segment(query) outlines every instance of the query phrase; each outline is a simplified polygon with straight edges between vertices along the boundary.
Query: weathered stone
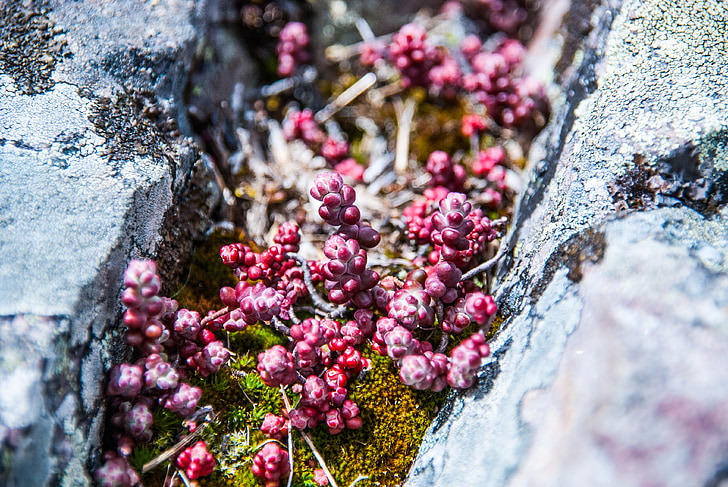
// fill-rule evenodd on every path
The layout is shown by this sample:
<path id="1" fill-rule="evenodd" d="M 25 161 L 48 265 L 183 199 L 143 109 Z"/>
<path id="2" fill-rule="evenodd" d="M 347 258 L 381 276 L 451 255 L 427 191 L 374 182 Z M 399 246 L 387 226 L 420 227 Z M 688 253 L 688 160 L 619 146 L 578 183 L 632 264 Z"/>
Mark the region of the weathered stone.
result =
<path id="1" fill-rule="evenodd" d="M 463 485 L 493 486 L 660 485 L 718 485 L 727 478 L 725 462 L 728 457 L 728 396 L 721 385 L 728 381 L 725 352 L 728 341 L 728 254 L 725 197 L 725 127 L 728 122 L 728 78 L 720 70 L 728 61 L 724 37 L 728 14 L 719 2 L 606 1 L 594 9 L 589 37 L 574 50 L 574 64 L 560 72 L 564 97 L 556 103 L 553 120 L 531 152 L 530 183 L 520 202 L 510 238 L 514 249 L 502 271 L 497 296 L 505 323 L 492 344 L 493 360 L 484 366 L 477 389 L 455 395 L 428 432 L 406 486 Z"/>
<path id="2" fill-rule="evenodd" d="M 204 190 L 199 210 L 185 210 L 176 204 L 192 184 L 206 185 L 205 172 L 190 144 L 181 135 L 187 125 L 179 104 L 196 41 L 192 1 L 24 2 L 2 1 L 3 18 L 0 22 L 0 228 L 0 383 L 2 390 L 0 405 L 0 484 L 12 486 L 90 485 L 89 470 L 95 467 L 104 412 L 103 391 L 106 367 L 121 354 L 118 299 L 125 265 L 131 257 L 152 257 L 160 245 L 179 249 L 190 243 L 214 202 L 214 194 Z M 185 218 L 174 241 L 163 228 Z"/>

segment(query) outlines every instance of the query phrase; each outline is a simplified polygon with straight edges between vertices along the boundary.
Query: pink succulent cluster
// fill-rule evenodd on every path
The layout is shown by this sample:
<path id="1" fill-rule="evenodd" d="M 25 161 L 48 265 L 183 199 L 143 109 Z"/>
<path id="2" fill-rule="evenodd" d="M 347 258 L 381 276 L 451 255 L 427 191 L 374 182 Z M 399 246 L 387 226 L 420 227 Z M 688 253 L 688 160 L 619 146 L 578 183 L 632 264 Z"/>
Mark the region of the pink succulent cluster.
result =
<path id="1" fill-rule="evenodd" d="M 345 387 L 349 378 L 347 371 L 352 369 L 343 368 L 337 363 L 321 378 L 315 375 L 309 375 L 304 384 L 300 387 L 301 393 L 301 399 L 298 406 L 289 412 L 289 419 L 292 427 L 301 430 L 315 427 L 320 423 L 325 422 L 331 434 L 337 434 L 346 429 L 357 429 L 363 426 L 358 407 L 352 400 L 348 399 Z M 364 364 L 359 356 L 359 358 L 357 366 L 360 371 Z M 348 361 L 354 361 L 353 357 L 348 357 Z M 346 353 L 339 356 L 345 357 Z"/>
<path id="2" fill-rule="evenodd" d="M 410 23 L 401 27 L 399 31 L 395 33 L 387 49 L 390 62 L 401 72 L 401 83 L 406 88 L 413 86 L 428 86 L 430 70 L 436 63 L 438 55 L 434 45 L 427 38 L 427 33 L 424 27 L 415 23 Z"/>
<path id="3" fill-rule="evenodd" d="M 199 441 L 194 445 L 183 450 L 177 457 L 176 462 L 179 467 L 184 470 L 187 476 L 190 480 L 194 480 L 200 477 L 209 475 L 213 472 L 215 465 L 215 461 L 213 455 L 207 451 L 207 444 L 203 441 Z"/>
<path id="4" fill-rule="evenodd" d="M 281 440 L 284 436 L 288 435 L 289 429 L 289 422 L 286 418 L 270 413 L 266 413 L 262 424 L 260 428 L 261 432 L 271 439 Z"/>
<path id="5" fill-rule="evenodd" d="M 385 56 L 400 73 L 402 87 L 423 86 L 432 92 L 451 99 L 460 91 L 471 94 L 474 101 L 485 106 L 489 117 L 504 127 L 532 130 L 540 128 L 548 114 L 549 108 L 544 89 L 535 79 L 516 75 L 525 53 L 523 45 L 515 39 L 506 39 L 493 51 L 485 50 L 479 38 L 473 35 L 466 36 L 461 43 L 459 56 L 462 66 L 448 51 L 444 46 L 437 46 L 430 41 L 424 28 L 414 22 L 403 26 L 393 37 L 385 51 L 378 42 L 365 43 L 362 48 L 360 61 L 365 65 L 373 64 Z M 526 11 L 519 7 L 503 8 L 505 3 L 515 4 L 516 0 L 499 1 L 484 0 L 492 10 L 490 16 L 500 29 L 520 24 L 520 15 Z M 487 125 L 481 117 L 470 115 L 463 121 L 463 133 L 467 136 L 486 129 Z"/>
<path id="6" fill-rule="evenodd" d="M 299 298 L 306 296 L 308 292 L 303 280 L 303 271 L 296 266 L 296 261 L 288 257 L 287 253 L 294 253 L 298 251 L 301 237 L 298 225 L 289 221 L 280 225 L 274 239 L 275 244 L 259 253 L 253 252 L 249 247 L 239 243 L 230 244 L 222 247 L 220 253 L 223 263 L 234 270 L 240 281 L 235 288 L 225 287 L 220 290 L 221 301 L 228 307 L 228 312 L 218 318 L 215 322 L 227 331 L 239 331 L 259 321 L 269 321 L 276 315 L 288 320 L 290 310 Z M 249 281 L 260 281 L 252 285 Z"/>
<path id="7" fill-rule="evenodd" d="M 451 160 L 449 155 L 443 151 L 438 150 L 432 152 L 428 158 L 426 168 L 432 177 L 430 185 L 443 187 L 451 191 L 463 191 L 466 174 L 464 167 L 459 164 L 454 164 Z"/>
<path id="8" fill-rule="evenodd" d="M 252 471 L 254 475 L 263 480 L 265 487 L 278 487 L 281 480 L 289 474 L 290 470 L 288 452 L 280 447 L 276 442 L 271 442 L 265 444 L 253 459 Z"/>
<path id="9" fill-rule="evenodd" d="M 106 393 L 110 396 L 112 434 L 117 443 L 117 452 L 109 452 L 107 462 L 99 470 L 97 476 L 111 478 L 111 472 L 119 472 L 122 465 L 121 458 L 130 454 L 135 444 L 147 442 L 152 438 L 153 407 L 155 403 L 182 416 L 189 416 L 195 412 L 201 395 L 201 390 L 186 383 L 187 371 L 195 371 L 203 378 L 215 373 L 229 360 L 230 353 L 215 336 L 209 325 L 204 325 L 197 312 L 178 308 L 177 302 L 168 298 L 159 296 L 161 286 L 154 262 L 133 260 L 124 274 L 125 289 L 121 299 L 127 308 L 123 320 L 127 328 L 125 339 L 127 343 L 134 346 L 138 357 L 135 363 L 123 363 L 112 367 Z"/>
<path id="10" fill-rule="evenodd" d="M 334 165 L 342 161 L 349 153 L 349 144 L 344 140 L 343 140 L 329 136 L 326 138 L 321 147 L 321 155 L 326 159 L 329 164 Z"/>
<path id="11" fill-rule="evenodd" d="M 490 349 L 482 334 L 476 333 L 452 350 L 450 360 L 450 366 L 447 375 L 447 380 L 450 385 L 455 388 L 466 389 L 473 385 L 477 371 L 482 364 L 482 360 L 490 355 Z"/>
<path id="12" fill-rule="evenodd" d="M 502 32 L 511 36 L 515 36 L 521 27 L 527 23 L 531 15 L 533 5 L 530 0 L 479 0 L 470 5 L 477 17 L 483 19 L 488 25 L 490 31 L 497 32 Z"/>
<path id="13" fill-rule="evenodd" d="M 376 40 L 362 43 L 359 52 L 360 56 L 359 62 L 364 66 L 374 66 L 383 60 L 386 54 L 387 46 L 382 41 Z"/>
<path id="14" fill-rule="evenodd" d="M 324 142 L 326 135 L 315 120 L 313 112 L 309 109 L 305 109 L 301 111 L 290 110 L 287 114 L 283 122 L 282 127 L 283 133 L 287 140 L 301 139 L 310 146 L 314 146 Z"/>
<path id="15" fill-rule="evenodd" d="M 357 183 L 362 183 L 365 170 L 365 167 L 358 163 L 354 158 L 348 157 L 337 163 L 333 166 L 335 171 L 343 176 L 348 178 Z"/>
<path id="16" fill-rule="evenodd" d="M 387 307 L 388 317 L 397 320 L 401 325 L 409 330 L 413 330 L 418 327 L 429 327 L 434 324 L 435 314 L 431 305 L 432 301 L 431 295 L 426 291 L 421 279 L 417 280 L 410 278 L 405 281 L 403 288 L 395 292 L 393 297 L 389 302 Z"/>
<path id="17" fill-rule="evenodd" d="M 301 65 L 309 61 L 310 57 L 307 49 L 310 41 L 305 24 L 298 22 L 288 22 L 280 32 L 278 44 L 276 48 L 276 52 L 278 56 L 278 74 L 283 77 L 288 77 L 294 74 L 297 68 Z"/>
<path id="18" fill-rule="evenodd" d="M 475 101 L 484 105 L 489 116 L 502 126 L 532 129 L 542 124 L 549 111 L 548 102 L 542 84 L 530 77 L 521 78 L 516 74 L 526 51 L 517 40 L 507 39 L 494 51 L 482 51 L 476 54 L 469 53 L 470 72 L 462 77 L 462 86 L 466 92 L 471 93 Z"/>
<path id="19" fill-rule="evenodd" d="M 299 429 L 312 428 L 323 422 L 327 424 L 331 433 L 335 434 L 346 428 L 354 429 L 361 426 L 358 407 L 348 396 L 347 384 L 370 364 L 356 348 L 372 336 L 374 330 L 372 310 L 360 309 L 354 313 L 354 319 L 343 324 L 331 319 L 308 318 L 290 328 L 291 352 L 279 344 L 258 355 L 258 369 L 262 379 L 268 386 L 289 385 L 299 382 L 293 387 L 301 393 L 301 400 L 298 406 L 289 413 L 290 426 Z M 263 427 L 271 432 L 283 427 L 282 418 L 266 417 Z"/>
<path id="20" fill-rule="evenodd" d="M 473 135 L 483 131 L 487 128 L 487 124 L 486 120 L 482 116 L 475 114 L 468 114 L 463 117 L 461 122 L 462 126 L 461 131 L 465 137 L 469 137 Z"/>
<path id="21" fill-rule="evenodd" d="M 281 385 L 289 385 L 295 383 L 298 378 L 295 368 L 293 355 L 289 352 L 281 345 L 276 345 L 268 349 L 258 355 L 258 363 L 257 368 L 264 383 L 270 387 L 277 387 Z"/>
<path id="22" fill-rule="evenodd" d="M 98 483 L 102 487 L 133 487 L 141 484 L 138 474 L 129 464 L 126 457 L 120 456 L 113 452 L 106 452 L 103 456 L 104 463 L 100 468 L 95 471 L 94 475 Z"/>
<path id="23" fill-rule="evenodd" d="M 161 320 L 164 313 L 176 311 L 176 302 L 167 301 L 157 295 L 161 289 L 161 284 L 156 272 L 156 265 L 150 261 L 132 260 L 124 275 L 124 281 L 125 289 L 122 295 L 122 302 L 127 308 L 123 318 L 124 324 L 128 327 L 124 339 L 129 345 L 138 347 L 146 353 L 152 353 L 161 351 L 162 347 L 161 343 L 169 337 Z"/>
<path id="24" fill-rule="evenodd" d="M 335 170 L 342 175 L 347 177 L 356 182 L 361 182 L 363 179 L 364 167 L 349 155 L 350 147 L 347 141 L 341 138 L 328 135 L 322 130 L 314 118 L 313 112 L 308 108 L 301 111 L 290 110 L 283 122 L 283 133 L 287 140 L 302 139 L 313 151 L 318 151 Z"/>
<path id="25" fill-rule="evenodd" d="M 355 189 L 344 183 L 341 175 L 335 172 L 318 174 L 310 191 L 311 197 L 323 203 L 319 208 L 319 214 L 323 220 L 332 225 L 339 226 L 338 231 L 329 237 L 324 246 L 324 253 L 329 260 L 322 265 L 321 270 L 330 301 L 339 305 L 351 302 L 359 308 L 369 308 L 375 300 L 372 291 L 380 279 L 377 273 L 367 268 L 367 255 L 365 249 L 376 247 L 380 240 L 380 236 L 378 232 L 360 221 L 360 209 L 354 204 L 356 197 Z"/>
<path id="26" fill-rule="evenodd" d="M 494 170 L 497 167 L 505 162 L 505 152 L 501 146 L 492 146 L 483 151 L 479 151 L 476 158 L 472 163 L 471 168 L 474 175 L 481 177 L 488 177 Z"/>
<path id="27" fill-rule="evenodd" d="M 463 271 L 472 267 L 486 251 L 488 243 L 500 236 L 480 209 L 474 209 L 464 194 L 451 192 L 439 186 L 428 190 L 426 200 L 417 200 L 405 210 L 410 236 L 419 243 L 430 243 L 435 247 L 428 258 L 432 265 L 409 272 L 403 284 L 394 284 L 387 307 L 387 317 L 378 319 L 372 347 L 382 355 L 388 355 L 400 369 L 400 377 L 404 383 L 418 389 L 440 390 L 447 384 L 459 388 L 474 377 L 475 371 L 458 366 L 457 370 L 451 374 L 451 360 L 438 351 L 433 351 L 432 343 L 416 340 L 417 329 L 433 327 L 437 308 L 442 312 L 437 318 L 443 334 L 461 333 L 472 324 L 486 325 L 498 309 L 492 297 L 484 293 L 471 281 L 462 282 Z M 439 211 L 432 212 L 432 202 L 439 197 Z M 392 282 L 383 278 L 379 287 L 390 287 Z"/>

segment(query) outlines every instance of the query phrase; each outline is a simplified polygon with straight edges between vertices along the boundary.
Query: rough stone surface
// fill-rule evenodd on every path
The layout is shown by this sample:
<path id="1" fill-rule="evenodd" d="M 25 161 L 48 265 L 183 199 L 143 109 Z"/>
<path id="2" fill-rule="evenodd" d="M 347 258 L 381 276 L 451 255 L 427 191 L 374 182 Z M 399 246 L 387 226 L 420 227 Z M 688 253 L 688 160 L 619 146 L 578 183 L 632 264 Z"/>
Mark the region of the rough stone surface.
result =
<path id="1" fill-rule="evenodd" d="M 95 468 L 104 412 L 102 392 L 106 367 L 121 353 L 118 298 L 124 269 L 130 257 L 153 257 L 159 245 L 176 246 L 159 231 L 186 218 L 186 229 L 176 235 L 189 236 L 214 201 L 212 196 L 196 212 L 168 211 L 195 181 L 206 182 L 194 149 L 179 135 L 187 130 L 179 104 L 196 41 L 193 2 L 177 0 L 146 2 L 116 0 L 104 2 L 36 2 L 2 1 L 0 69 L 0 352 L 0 484 L 9 486 L 90 485 L 89 470 Z"/>
<path id="2" fill-rule="evenodd" d="M 728 285 L 725 178 L 728 79 L 722 69 L 728 61 L 724 35 L 728 13 L 719 1 L 607 1 L 593 7 L 589 35 L 573 52 L 570 66 L 560 60 L 563 98 L 556 103 L 553 120 L 532 151 L 529 186 L 520 203 L 510 239 L 514 249 L 503 267 L 497 297 L 505 322 L 492 344 L 493 360 L 484 366 L 477 389 L 455 395 L 429 430 L 406 485 L 411 487 L 454 485 L 503 486 L 652 485 L 656 486 L 719 485 L 728 478 L 725 466 L 728 459 L 728 395 L 722 385 L 728 382 Z"/>

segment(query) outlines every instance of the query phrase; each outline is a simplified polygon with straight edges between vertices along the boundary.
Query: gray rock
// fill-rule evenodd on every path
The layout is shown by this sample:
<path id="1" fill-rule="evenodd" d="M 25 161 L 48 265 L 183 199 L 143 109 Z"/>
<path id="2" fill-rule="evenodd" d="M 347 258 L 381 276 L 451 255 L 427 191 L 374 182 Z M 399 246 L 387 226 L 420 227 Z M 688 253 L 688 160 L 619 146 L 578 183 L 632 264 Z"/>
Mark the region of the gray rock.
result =
<path id="1" fill-rule="evenodd" d="M 478 388 L 454 396 L 429 430 L 406 486 L 635 485 L 718 485 L 728 477 L 725 467 L 728 456 L 728 395 L 722 385 L 728 382 L 728 311 L 728 286 L 725 179 L 728 79 L 721 69 L 728 61 L 724 38 L 728 13 L 719 2 L 607 1 L 593 10 L 590 32 L 582 44 L 572 49 L 574 62 L 556 74 L 565 95 L 556 103 L 552 122 L 531 151 L 530 183 L 520 202 L 510 238 L 514 250 L 503 267 L 497 297 L 505 322 L 492 344 L 493 358 L 482 370 Z"/>
<path id="2" fill-rule="evenodd" d="M 116 0 L 105 2 L 43 2 L 42 8 L 26 2 L 4 2 L 0 30 L 0 217 L 0 433 L 0 484 L 12 486 L 90 485 L 89 469 L 95 468 L 104 412 L 103 391 L 106 367 L 124 351 L 120 344 L 118 299 L 123 271 L 129 258 L 154 256 L 157 248 L 188 246 L 214 201 L 214 194 L 203 192 L 201 209 L 192 211 L 177 203 L 194 183 L 205 187 L 205 171 L 190 144 L 178 135 L 187 125 L 179 104 L 196 41 L 193 2 L 166 1 L 142 2 Z M 175 226 L 184 219 L 174 241 L 164 229 Z"/>

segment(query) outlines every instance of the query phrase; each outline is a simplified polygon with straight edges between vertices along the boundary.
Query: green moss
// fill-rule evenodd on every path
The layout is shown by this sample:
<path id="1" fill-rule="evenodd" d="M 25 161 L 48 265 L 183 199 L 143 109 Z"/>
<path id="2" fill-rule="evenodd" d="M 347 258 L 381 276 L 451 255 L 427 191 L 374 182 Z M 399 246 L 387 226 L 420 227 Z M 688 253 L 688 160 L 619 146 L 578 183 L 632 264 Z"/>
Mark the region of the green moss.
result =
<path id="1" fill-rule="evenodd" d="M 244 235 L 239 232 L 233 232 L 222 230 L 217 230 L 196 250 L 192 258 L 188 277 L 181 287 L 172 297 L 178 301 L 181 308 L 196 310 L 202 314 L 210 310 L 219 309 L 223 307 L 219 297 L 219 288 L 226 286 L 234 287 L 238 282 L 232 270 L 222 264 L 219 254 L 220 248 L 227 244 L 244 241 Z"/>
<path id="2" fill-rule="evenodd" d="M 337 435 L 331 435 L 323 424 L 311 432 L 314 443 L 325 459 L 329 468 L 340 485 L 348 485 L 360 475 L 369 476 L 368 480 L 362 481 L 357 485 L 398 485 L 404 480 L 426 430 L 446 396 L 446 392 L 416 391 L 402 384 L 392 363 L 388 358 L 379 356 L 366 345 L 363 354 L 372 360 L 372 368 L 361 381 L 354 382 L 350 387 L 350 398 L 358 404 L 364 427 L 358 430 L 347 430 Z M 302 471 L 311 471 L 318 466 L 309 464 L 314 457 L 307 452 L 308 448 L 303 442 L 297 455 L 297 463 Z"/>
<path id="3" fill-rule="evenodd" d="M 434 102 L 426 99 L 417 105 L 417 112 L 413 122 L 412 138 L 410 144 L 412 155 L 424 164 L 431 153 L 436 150 L 440 150 L 452 155 L 457 151 L 469 147 L 469 142 L 461 135 L 461 124 L 462 116 L 466 114 L 464 106 L 458 99 L 442 102 Z"/>

